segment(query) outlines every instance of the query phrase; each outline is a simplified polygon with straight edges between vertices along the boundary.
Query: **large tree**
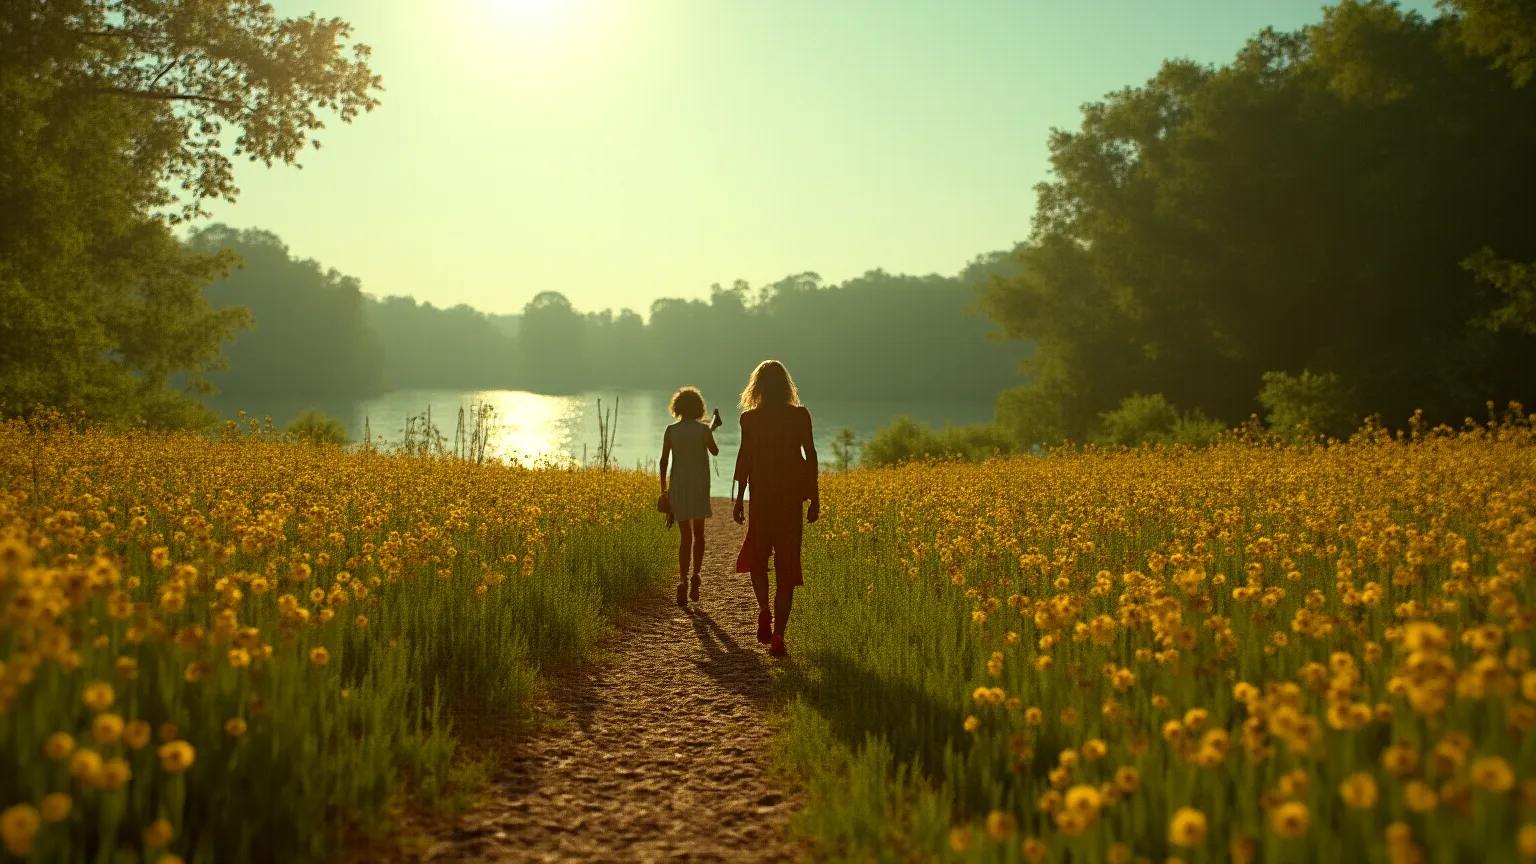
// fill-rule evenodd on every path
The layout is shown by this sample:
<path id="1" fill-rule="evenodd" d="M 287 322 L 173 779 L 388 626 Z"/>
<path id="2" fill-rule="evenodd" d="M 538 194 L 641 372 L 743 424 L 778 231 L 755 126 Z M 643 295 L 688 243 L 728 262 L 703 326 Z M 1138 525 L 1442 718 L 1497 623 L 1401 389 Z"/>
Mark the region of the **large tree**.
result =
<path id="1" fill-rule="evenodd" d="M 1454 423 L 1488 399 L 1526 396 L 1535 382 L 1536 342 L 1518 332 L 1485 327 L 1502 301 L 1498 293 L 1468 276 L 1459 263 L 1486 243 L 1524 259 L 1536 256 L 1536 223 L 1528 191 L 1536 181 L 1536 96 L 1468 54 L 1454 38 L 1455 19 L 1429 21 L 1384 2 L 1346 2 L 1327 10 L 1323 23 L 1295 33 L 1262 32 L 1223 68 L 1169 61 L 1150 82 L 1085 107 L 1081 130 L 1053 132 L 1050 145 L 1054 178 L 1040 187 L 1033 235 L 1018 254 L 1022 274 L 997 281 L 983 293 L 986 309 L 1010 334 L 1037 340 L 1031 383 L 1001 402 L 1024 431 L 1084 436 L 1099 415 L 1133 393 L 1163 393 L 1176 404 L 1235 422 L 1249 416 L 1264 372 L 1337 372 L 1362 397 L 1359 409 L 1401 419 L 1419 407 Z"/>
<path id="2" fill-rule="evenodd" d="M 0 414 L 17 414 L 42 404 L 81 410 L 98 417 L 175 424 L 195 419 L 196 403 L 166 388 L 174 372 L 185 373 L 193 389 L 207 389 L 204 373 L 220 365 L 220 344 L 247 319 L 242 309 L 212 310 L 202 296 L 201 287 L 226 270 L 233 257 L 220 253 L 189 253 L 174 239 L 171 225 L 201 215 L 208 199 L 235 199 L 233 159 L 293 164 L 316 140 L 326 111 L 348 121 L 375 106 L 379 80 L 367 67 L 367 46 L 351 45 L 345 21 L 318 18 L 278 19 L 268 5 L 250 0 L 11 0 L 0 7 L 0 157 Z"/>

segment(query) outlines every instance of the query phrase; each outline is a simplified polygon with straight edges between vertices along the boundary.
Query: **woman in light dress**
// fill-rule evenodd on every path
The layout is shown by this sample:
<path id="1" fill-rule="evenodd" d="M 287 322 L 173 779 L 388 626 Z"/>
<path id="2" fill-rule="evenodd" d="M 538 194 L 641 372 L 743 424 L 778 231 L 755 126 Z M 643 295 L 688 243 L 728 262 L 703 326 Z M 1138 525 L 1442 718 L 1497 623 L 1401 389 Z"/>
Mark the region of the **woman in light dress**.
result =
<path id="1" fill-rule="evenodd" d="M 676 604 L 686 609 L 690 598 L 695 602 L 699 601 L 700 575 L 705 547 L 705 520 L 711 517 L 709 463 L 709 456 L 720 452 L 712 433 L 722 422 L 716 409 L 712 424 L 705 424 L 706 406 L 700 391 L 693 386 L 684 386 L 673 395 L 668 409 L 676 421 L 665 429 L 659 467 L 663 495 L 669 506 L 669 515 L 676 520 L 680 533 L 678 562 L 680 578 L 676 591 Z M 691 583 L 689 577 L 690 559 L 692 566 Z"/>

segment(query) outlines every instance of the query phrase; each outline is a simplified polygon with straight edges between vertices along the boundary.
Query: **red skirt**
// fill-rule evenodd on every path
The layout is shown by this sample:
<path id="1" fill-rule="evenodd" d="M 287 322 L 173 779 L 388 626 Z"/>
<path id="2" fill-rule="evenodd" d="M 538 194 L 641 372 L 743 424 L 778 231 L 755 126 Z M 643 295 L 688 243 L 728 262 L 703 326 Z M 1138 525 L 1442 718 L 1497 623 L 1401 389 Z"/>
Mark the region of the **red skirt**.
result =
<path id="1" fill-rule="evenodd" d="M 803 502 L 794 502 L 785 506 L 750 506 L 747 533 L 737 559 L 736 568 L 737 573 L 768 573 L 771 558 L 776 584 L 782 587 L 797 587 L 803 585 L 801 550 L 803 530 Z"/>

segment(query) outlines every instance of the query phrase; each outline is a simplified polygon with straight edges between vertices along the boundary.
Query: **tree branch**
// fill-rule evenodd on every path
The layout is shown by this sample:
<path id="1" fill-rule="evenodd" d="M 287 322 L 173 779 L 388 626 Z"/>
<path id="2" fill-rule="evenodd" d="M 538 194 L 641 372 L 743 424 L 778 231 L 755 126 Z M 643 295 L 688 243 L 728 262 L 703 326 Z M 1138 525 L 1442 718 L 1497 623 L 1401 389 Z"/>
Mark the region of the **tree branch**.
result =
<path id="1" fill-rule="evenodd" d="M 131 27 L 127 28 L 109 28 L 101 30 L 68 30 L 70 34 L 77 37 L 106 38 L 118 38 L 142 36 L 149 32 L 148 28 L 140 27 Z"/>
<path id="2" fill-rule="evenodd" d="M 181 63 L 184 55 L 179 55 L 172 61 L 159 71 L 151 81 L 148 86 L 152 88 L 157 85 L 164 76 Z"/>
<path id="3" fill-rule="evenodd" d="M 145 90 L 117 87 L 93 87 L 89 88 L 78 88 L 75 92 L 91 95 L 113 95 L 169 101 L 188 101 L 209 103 L 227 107 L 238 107 L 242 104 L 238 100 L 226 99 L 196 94 L 179 93 L 168 91 Z"/>

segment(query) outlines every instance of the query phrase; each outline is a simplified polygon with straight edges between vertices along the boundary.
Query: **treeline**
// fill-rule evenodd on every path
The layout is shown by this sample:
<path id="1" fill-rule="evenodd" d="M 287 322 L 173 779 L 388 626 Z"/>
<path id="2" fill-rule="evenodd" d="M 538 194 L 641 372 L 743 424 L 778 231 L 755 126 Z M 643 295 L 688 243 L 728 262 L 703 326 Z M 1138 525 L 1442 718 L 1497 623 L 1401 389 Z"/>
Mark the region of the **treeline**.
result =
<path id="1" fill-rule="evenodd" d="M 187 245 L 199 254 L 233 253 L 240 263 L 227 275 L 204 288 L 206 300 L 214 309 L 243 308 L 250 314 L 250 327 L 236 335 L 224 348 L 228 368 L 210 374 L 210 379 L 222 393 L 253 397 L 325 398 L 340 395 L 371 395 L 383 391 L 386 381 L 383 344 L 367 315 L 368 304 L 357 279 L 320 266 L 316 261 L 295 259 L 275 233 L 254 229 L 238 231 L 219 223 L 193 232 Z"/>
<path id="2" fill-rule="evenodd" d="M 754 289 L 740 280 L 728 289 L 715 285 L 708 300 L 661 299 L 650 305 L 648 319 L 630 309 L 581 313 L 559 292 L 538 293 L 517 316 L 491 316 L 466 306 L 441 308 L 406 297 L 369 298 L 355 280 L 308 260 L 295 260 L 274 233 L 215 225 L 196 232 L 188 243 L 199 252 L 230 250 L 244 265 L 206 289 L 214 309 L 244 307 L 254 323 L 227 347 L 228 369 L 209 376 L 224 395 L 234 397 L 361 397 L 392 388 L 508 388 L 560 393 L 599 388 L 665 389 L 693 382 L 726 401 L 756 363 L 769 356 L 784 360 L 812 393 L 828 398 L 989 398 L 1016 381 L 1021 345 L 988 341 L 989 321 L 968 311 L 989 275 L 1009 272 L 1001 255 L 977 260 L 956 277 L 892 275 L 878 270 L 833 286 L 811 273 L 800 274 Z"/>
<path id="3" fill-rule="evenodd" d="M 1255 413 L 1336 433 L 1375 413 L 1396 426 L 1422 408 L 1428 421 L 1459 425 L 1465 417 L 1487 417 L 1485 403 L 1536 397 L 1536 268 L 1518 263 L 1536 260 L 1536 86 L 1536 5 L 1461 0 L 1447 5 L 1464 13 L 1429 20 L 1385 2 L 1346 2 L 1326 10 L 1322 23 L 1289 34 L 1266 29 L 1219 69 L 1170 60 L 1143 86 L 1126 89 L 1085 107 L 1080 130 L 1051 132 L 1052 180 L 1040 186 L 1032 235 L 1012 254 L 1019 275 L 992 281 L 982 295 L 987 311 L 1011 336 L 1033 340 L 1038 350 L 1025 366 L 1030 380 L 998 398 L 998 421 L 1016 443 L 1126 438 L 1135 428 L 1170 437 L 1179 423 L 1192 433 L 1242 422 Z"/>

